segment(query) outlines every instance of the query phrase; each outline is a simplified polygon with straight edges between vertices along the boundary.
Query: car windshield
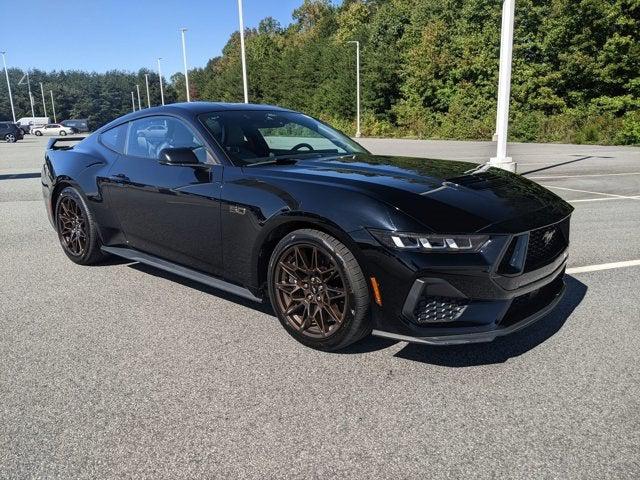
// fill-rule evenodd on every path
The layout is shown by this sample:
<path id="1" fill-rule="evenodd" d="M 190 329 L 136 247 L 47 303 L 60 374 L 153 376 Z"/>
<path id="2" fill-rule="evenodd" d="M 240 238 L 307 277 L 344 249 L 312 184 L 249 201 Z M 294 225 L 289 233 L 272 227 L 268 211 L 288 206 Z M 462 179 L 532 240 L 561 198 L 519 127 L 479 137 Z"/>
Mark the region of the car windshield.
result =
<path id="1" fill-rule="evenodd" d="M 348 137 L 325 124 L 303 114 L 284 111 L 224 111 L 205 114 L 199 118 L 219 144 L 236 164 L 247 165 L 276 161 L 281 158 L 294 158 L 298 160 L 323 156 L 347 155 L 357 153 L 366 153 L 366 150 Z"/>

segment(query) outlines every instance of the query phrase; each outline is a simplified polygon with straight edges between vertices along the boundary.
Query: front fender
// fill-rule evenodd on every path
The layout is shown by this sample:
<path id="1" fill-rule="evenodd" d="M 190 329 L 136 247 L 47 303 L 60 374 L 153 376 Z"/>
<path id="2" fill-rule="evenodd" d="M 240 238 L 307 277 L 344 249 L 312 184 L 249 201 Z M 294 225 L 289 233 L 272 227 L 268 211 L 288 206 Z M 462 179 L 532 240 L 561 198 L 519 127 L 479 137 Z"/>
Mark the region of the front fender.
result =
<path id="1" fill-rule="evenodd" d="M 328 183 L 321 185 L 315 182 L 306 182 L 299 179 L 291 180 L 256 173 L 256 177 L 250 177 L 239 168 L 225 167 L 221 200 L 221 210 L 223 269 L 229 276 L 231 280 L 254 290 L 260 287 L 266 263 L 273 247 L 286 233 L 299 228 L 317 228 L 333 235 L 350 248 L 358 260 L 360 256 L 358 242 L 354 240 L 356 233 L 368 228 L 414 231 L 418 228 L 414 220 L 364 192 L 350 186 Z"/>

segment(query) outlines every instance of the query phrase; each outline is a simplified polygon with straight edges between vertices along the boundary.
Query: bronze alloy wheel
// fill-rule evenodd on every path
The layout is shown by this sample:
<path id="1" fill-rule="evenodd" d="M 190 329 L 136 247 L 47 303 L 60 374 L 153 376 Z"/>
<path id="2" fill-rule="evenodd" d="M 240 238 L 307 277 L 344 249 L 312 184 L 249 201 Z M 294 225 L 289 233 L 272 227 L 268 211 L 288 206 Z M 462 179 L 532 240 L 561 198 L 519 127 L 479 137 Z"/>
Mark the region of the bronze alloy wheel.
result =
<path id="1" fill-rule="evenodd" d="M 80 206 L 73 198 L 66 196 L 60 200 L 58 207 L 57 221 L 58 229 L 64 248 L 70 253 L 75 256 L 80 257 L 86 252 L 88 240 L 87 233 L 87 225 Z"/>
<path id="2" fill-rule="evenodd" d="M 311 244 L 296 244 L 284 250 L 277 261 L 274 278 L 275 295 L 278 308 L 290 326 L 302 335 L 312 338 L 327 338 L 338 330 L 347 316 L 349 304 L 347 292 L 348 284 L 333 258 L 319 247 Z"/>

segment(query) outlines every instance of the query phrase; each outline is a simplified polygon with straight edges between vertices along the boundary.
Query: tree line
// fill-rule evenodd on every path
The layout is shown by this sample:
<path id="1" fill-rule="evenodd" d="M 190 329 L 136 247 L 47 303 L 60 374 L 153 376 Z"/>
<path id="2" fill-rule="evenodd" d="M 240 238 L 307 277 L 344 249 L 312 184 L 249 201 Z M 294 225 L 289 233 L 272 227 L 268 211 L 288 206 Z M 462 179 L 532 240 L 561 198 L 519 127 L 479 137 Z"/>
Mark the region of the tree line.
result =
<path id="1" fill-rule="evenodd" d="M 245 32 L 250 100 L 300 110 L 328 121 L 351 135 L 355 132 L 355 47 L 347 41 L 358 40 L 361 45 L 363 135 L 459 139 L 490 139 L 495 129 L 495 121 L 502 0 L 344 0 L 338 6 L 328 0 L 306 0 L 292 14 L 293 22 L 284 27 L 271 17 Z M 640 144 L 640 0 L 518 0 L 516 6 L 510 136 L 510 141 Z M 39 80 L 55 85 L 56 107 L 62 117 L 88 117 L 95 127 L 131 110 L 130 90 L 138 83 L 145 103 L 144 73 L 150 73 L 152 97 L 159 101 L 158 76 L 142 69 L 136 73 L 113 71 L 102 74 L 81 72 L 31 72 L 32 90 Z M 191 99 L 238 102 L 243 100 L 239 32 L 231 35 L 220 56 L 213 58 L 202 68 L 193 68 L 189 73 Z M 186 100 L 183 74 L 174 74 L 166 85 L 166 103 Z M 25 87 L 13 87 L 20 112 L 30 110 Z M 7 97 L 0 92 L 0 118 L 11 118 Z M 14 86 L 23 72 L 10 70 Z"/>

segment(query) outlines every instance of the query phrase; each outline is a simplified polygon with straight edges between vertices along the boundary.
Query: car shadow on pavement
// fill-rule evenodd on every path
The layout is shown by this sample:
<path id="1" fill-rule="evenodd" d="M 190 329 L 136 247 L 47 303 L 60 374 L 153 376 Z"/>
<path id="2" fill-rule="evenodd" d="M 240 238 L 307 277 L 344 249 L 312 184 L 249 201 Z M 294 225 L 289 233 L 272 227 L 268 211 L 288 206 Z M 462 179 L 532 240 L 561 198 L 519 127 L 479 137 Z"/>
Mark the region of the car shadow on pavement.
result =
<path id="1" fill-rule="evenodd" d="M 197 290 L 237 304 L 266 314 L 271 316 L 275 316 L 273 311 L 269 303 L 258 303 L 233 294 L 171 273 L 157 268 L 140 263 L 135 262 L 128 265 L 129 267 L 142 272 L 172 281 Z"/>
<path id="2" fill-rule="evenodd" d="M 465 367 L 505 362 L 510 358 L 522 355 L 548 339 L 560 330 L 573 311 L 581 302 L 587 291 L 587 286 L 574 277 L 566 276 L 566 291 L 562 300 L 550 314 L 533 325 L 519 332 L 499 338 L 489 343 L 448 346 L 434 346 L 418 344 L 408 344 L 394 355 L 399 358 L 437 365 L 453 367 Z M 275 318 L 270 302 L 258 303 L 145 264 L 135 262 L 128 264 L 130 268 L 174 282 L 260 312 Z M 333 354 L 360 354 L 387 349 L 399 341 L 372 336 L 369 336 Z M 126 263 L 130 261 L 124 260 L 117 263 Z"/>
<path id="3" fill-rule="evenodd" d="M 499 363 L 503 363 L 511 358 L 519 356 L 538 346 L 558 332 L 575 309 L 582 301 L 586 294 L 588 287 L 574 277 L 566 276 L 566 291 L 564 297 L 555 309 L 548 315 L 534 324 L 518 332 L 499 338 L 489 343 L 448 346 L 437 346 L 410 344 L 395 354 L 399 358 L 448 367 L 466 367 Z"/>

